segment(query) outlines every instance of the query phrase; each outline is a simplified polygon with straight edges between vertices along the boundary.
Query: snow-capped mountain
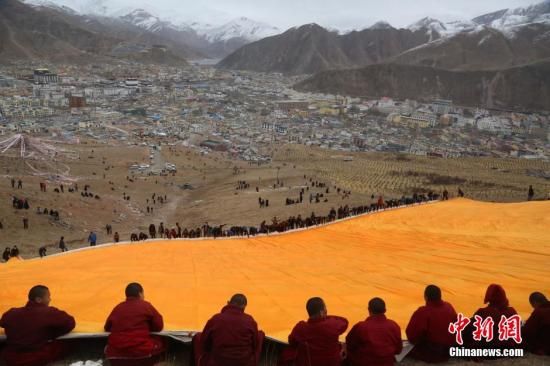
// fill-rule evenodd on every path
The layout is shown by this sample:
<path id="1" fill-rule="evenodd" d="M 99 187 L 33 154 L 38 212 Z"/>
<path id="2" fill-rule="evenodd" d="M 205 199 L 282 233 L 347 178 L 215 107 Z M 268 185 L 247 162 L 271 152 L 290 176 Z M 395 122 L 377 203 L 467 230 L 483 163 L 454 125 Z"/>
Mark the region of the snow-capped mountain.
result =
<path id="1" fill-rule="evenodd" d="M 266 37 L 281 33 L 278 28 L 259 22 L 244 17 L 233 19 L 223 12 L 208 8 L 199 2 L 191 7 L 183 7 L 179 9 L 168 9 L 162 8 L 162 4 L 143 0 L 21 0 L 29 5 L 37 7 L 46 7 L 54 10 L 81 16 L 85 19 L 99 17 L 111 19 L 116 22 L 120 21 L 154 34 L 157 40 L 162 44 L 164 39 L 168 44 L 178 44 L 189 50 L 188 54 L 201 55 L 207 57 L 220 58 L 225 56 L 246 44 Z"/>
<path id="2" fill-rule="evenodd" d="M 152 32 L 156 32 L 165 27 L 174 27 L 171 23 L 161 20 L 157 17 L 151 14 L 143 9 L 137 9 L 119 18 L 125 21 L 137 26 L 141 28 Z"/>
<path id="3" fill-rule="evenodd" d="M 138 27 L 154 33 L 160 33 L 166 30 L 181 32 L 194 33 L 196 34 L 195 28 L 184 23 L 178 25 L 159 17 L 144 9 L 136 9 L 118 18 L 124 21 L 128 22 Z"/>
<path id="4" fill-rule="evenodd" d="M 447 33 L 447 27 L 439 20 L 428 17 L 426 17 L 415 23 L 409 26 L 408 29 L 414 32 L 420 31 L 424 31 L 429 38 L 430 42 L 443 36 Z"/>
<path id="5" fill-rule="evenodd" d="M 228 41 L 232 39 L 243 39 L 249 41 L 254 41 L 281 33 L 279 29 L 268 24 L 255 21 L 245 17 L 240 17 L 220 26 L 205 25 L 197 24 L 198 28 L 195 28 L 198 34 L 204 36 L 209 41 L 213 43 Z"/>
<path id="6" fill-rule="evenodd" d="M 423 31 L 428 35 L 430 43 L 431 42 L 443 37 L 449 37 L 461 32 L 474 30 L 478 26 L 474 22 L 466 20 L 460 20 L 444 23 L 434 18 L 426 17 L 406 28 L 414 32 Z"/>
<path id="7" fill-rule="evenodd" d="M 42 7 L 49 8 L 57 10 L 71 14 L 78 14 L 78 12 L 72 8 L 66 5 L 61 4 L 57 4 L 51 1 L 47 0 L 28 0 L 23 2 L 27 4 L 34 7 Z"/>
<path id="8" fill-rule="evenodd" d="M 154 3 L 138 0 L 120 0 L 114 1 L 100 0 L 21 0 L 29 5 L 56 8 L 65 8 L 83 15 L 96 15 L 114 18 L 118 18 L 144 29 L 155 32 L 167 28 L 175 30 L 188 31 L 193 30 L 207 41 L 212 43 L 225 42 L 232 39 L 239 39 L 249 42 L 258 40 L 265 37 L 281 33 L 279 29 L 268 24 L 255 21 L 244 17 L 233 19 L 227 15 L 215 10 L 206 8 L 197 3 L 193 10 L 187 7 L 180 9 L 165 9 Z"/>
<path id="9" fill-rule="evenodd" d="M 45 6 L 43 7 L 70 9 L 80 14 L 85 15 L 113 16 L 117 13 L 124 12 L 124 8 L 121 4 L 117 5 L 106 0 L 29 0 L 22 0 L 24 3 L 35 6 Z"/>
<path id="10" fill-rule="evenodd" d="M 550 23 L 550 0 L 546 0 L 542 2 L 528 7 L 512 9 L 505 9 L 477 17 L 472 20 L 477 24 L 488 26 L 497 29 L 506 31 L 510 28 L 533 23 Z"/>
<path id="11" fill-rule="evenodd" d="M 414 32 L 419 31 L 425 31 L 430 38 L 430 41 L 451 37 L 463 32 L 480 32 L 488 28 L 497 30 L 509 38 L 514 36 L 521 28 L 530 24 L 550 24 L 550 0 L 546 0 L 542 2 L 528 7 L 512 9 L 505 9 L 482 15 L 471 20 L 460 20 L 444 23 L 436 19 L 428 17 L 422 19 L 417 22 L 410 25 L 408 29 Z"/>
<path id="12" fill-rule="evenodd" d="M 429 17 L 425 17 L 417 22 L 412 24 L 408 27 L 407 28 L 413 32 L 427 28 L 431 30 L 435 31 L 439 33 L 444 33 L 447 29 L 444 24 L 440 21 Z"/>

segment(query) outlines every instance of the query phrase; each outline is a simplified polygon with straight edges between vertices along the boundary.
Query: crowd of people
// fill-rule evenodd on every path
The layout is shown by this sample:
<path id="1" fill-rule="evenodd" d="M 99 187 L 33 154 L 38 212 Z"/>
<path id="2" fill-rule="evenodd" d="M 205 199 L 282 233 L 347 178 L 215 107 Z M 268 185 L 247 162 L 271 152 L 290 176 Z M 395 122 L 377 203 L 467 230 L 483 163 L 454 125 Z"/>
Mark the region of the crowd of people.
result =
<path id="1" fill-rule="evenodd" d="M 389 208 L 395 208 L 403 206 L 428 202 L 438 200 L 440 196 L 430 191 L 427 195 L 416 193 L 409 197 L 403 196 L 399 199 L 385 200 L 380 196 L 376 202 L 369 205 L 357 206 L 339 206 L 338 209 L 332 208 L 327 215 L 318 216 L 313 211 L 309 216 L 303 217 L 302 215 L 292 216 L 284 220 L 280 220 L 275 216 L 269 224 L 267 221 L 262 221 L 258 227 L 252 226 L 233 226 L 225 228 L 226 225 L 210 226 L 208 222 L 200 227 L 192 228 L 182 228 L 177 222 L 175 227 L 169 228 L 162 222 L 157 226 L 151 223 L 149 226 L 149 234 L 142 232 L 131 234 L 131 241 L 136 241 L 159 238 L 174 239 L 181 238 L 228 237 L 251 236 L 262 234 L 279 233 L 297 229 L 306 228 L 335 221 L 335 220 L 377 211 Z M 260 206 L 267 204 L 260 198 Z M 351 194 L 347 190 L 344 194 Z"/>
<path id="2" fill-rule="evenodd" d="M 31 206 L 28 199 L 13 195 L 12 198 L 12 207 L 17 210 L 29 210 Z M 60 221 L 60 214 L 58 210 L 36 207 L 35 214 L 44 215 L 48 215 L 55 221 Z M 11 187 L 14 189 L 23 189 L 23 182 L 20 178 L 16 181 L 13 177 L 11 180 Z M 22 217 L 23 229 L 25 230 L 29 229 L 29 219 L 26 215 Z M 47 192 L 47 184 L 44 182 L 39 182 L 40 193 Z M 57 187 L 53 190 L 58 193 L 64 193 L 65 187 L 62 183 Z M 74 182 L 68 189 L 69 192 L 74 192 L 78 191 L 78 184 Z M 85 193 L 87 197 L 94 197 L 99 199 L 99 196 L 95 196 L 90 193 L 86 191 L 87 192 L 82 192 L 83 197 Z M 3 229 L 3 225 L 0 220 L 0 229 Z"/>
<path id="3" fill-rule="evenodd" d="M 28 210 L 30 207 L 28 200 L 29 199 L 23 198 L 19 198 L 15 196 L 13 196 L 12 199 L 12 204 L 13 208 L 21 210 L 23 209 Z"/>
<path id="4" fill-rule="evenodd" d="M 465 323 L 449 302 L 443 300 L 440 287 L 429 285 L 424 290 L 424 304 L 413 313 L 405 331 L 408 340 L 414 347 L 405 357 L 431 363 L 448 362 L 451 348 L 460 346 L 489 349 L 522 349 L 540 355 L 550 355 L 550 301 L 540 292 L 533 292 L 528 299 L 534 310 L 522 327 L 514 330 L 502 321 L 517 316 L 515 309 L 509 305 L 505 291 L 500 285 L 491 284 L 487 289 L 484 301 L 485 306 L 476 311 L 469 322 Z M 403 349 L 400 325 L 386 317 L 386 304 L 382 298 L 376 297 L 369 301 L 367 318 L 352 326 L 342 343 L 339 338 L 348 330 L 349 322 L 344 316 L 329 315 L 324 299 L 315 296 L 306 302 L 307 320 L 298 322 L 288 336 L 288 344 L 279 355 L 278 364 L 282 366 L 341 366 L 392 365 Z M 0 327 L 4 327 L 7 339 L 1 356 L 8 366 L 40 366 L 61 359 L 70 351 L 69 344 L 55 339 L 72 331 L 76 324 L 74 317 L 63 311 L 50 306 L 51 295 L 47 286 L 37 285 L 29 291 L 27 304 L 20 308 L 12 308 L 1 316 Z M 117 305 L 106 318 L 104 329 L 109 335 L 105 349 L 105 356 L 112 366 L 153 366 L 161 360 L 168 347 L 166 339 L 150 333 L 163 331 L 164 319 L 153 305 L 145 300 L 143 287 L 138 283 L 129 283 L 125 290 L 125 300 Z M 193 361 L 196 366 L 251 366 L 258 365 L 265 337 L 253 317 L 245 312 L 248 300 L 244 294 L 234 294 L 222 309 L 207 322 L 202 331 L 193 336 Z M 485 339 L 479 337 L 479 331 L 470 326 L 477 323 L 481 318 L 495 336 L 484 335 Z M 455 336 L 453 329 L 460 323 L 470 325 L 460 330 L 462 337 Z M 503 330 L 510 330 L 507 336 L 501 337 Z"/>
<path id="5" fill-rule="evenodd" d="M 282 220 L 276 217 L 272 218 L 271 222 L 263 221 L 257 226 L 232 226 L 222 225 L 212 226 L 207 223 L 199 227 L 189 228 L 181 228 L 177 222 L 175 227 L 166 227 L 161 223 L 158 228 L 152 228 L 152 223 L 149 228 L 149 232 L 136 232 L 129 235 L 131 241 L 140 241 L 158 237 L 168 239 L 185 238 L 251 236 L 259 234 L 267 234 L 275 232 L 281 232 L 328 223 L 338 219 L 367 213 L 387 208 L 391 208 L 436 200 L 449 200 L 449 193 L 446 188 L 441 194 L 430 192 L 426 194 L 414 194 L 408 197 L 403 196 L 399 199 L 385 200 L 381 195 L 376 202 L 363 206 L 340 205 L 337 209 L 333 208 L 327 215 L 317 216 L 314 211 L 309 215 L 304 216 L 300 215 L 292 216 Z M 285 199 L 285 205 L 300 204 L 308 199 L 304 196 L 309 193 L 309 203 L 328 202 L 328 195 L 331 191 L 337 193 L 343 199 L 350 197 L 351 191 L 334 186 L 330 187 L 325 183 L 304 175 L 305 184 L 299 192 L 299 197 Z M 149 215 L 154 213 L 154 205 L 158 203 L 162 205 L 166 203 L 168 199 L 167 195 L 155 193 L 151 197 L 146 199 L 146 211 Z M 58 210 L 37 207 L 36 212 L 40 214 L 49 215 L 54 221 L 60 221 L 60 215 Z M 21 209 L 29 209 L 30 205 L 27 199 L 13 196 L 12 203 L 14 208 Z M 78 192 L 78 183 L 73 183 L 66 188 L 62 183 L 54 188 L 57 193 L 72 192 Z M 80 193 L 84 197 L 100 199 L 98 195 L 91 192 L 91 187 L 87 184 Z M 237 182 L 236 190 L 245 190 L 250 188 L 250 183 L 243 180 Z M 120 242 L 120 234 L 108 229 L 107 236 L 112 237 L 114 242 Z M 11 183 L 13 189 L 23 189 L 23 183 L 20 178 L 17 182 L 13 177 Z M 260 208 L 269 207 L 269 200 L 258 196 L 258 201 Z M 22 216 L 23 229 L 29 229 L 29 220 L 28 216 Z M 528 200 L 534 199 L 534 188 L 529 185 Z M 47 192 L 47 186 L 45 182 L 40 182 L 40 192 Z M 459 186 L 457 196 L 464 197 L 464 192 Z M 123 199 L 129 201 L 131 197 L 124 192 Z M 278 181 L 276 187 L 284 187 L 283 181 Z M 310 188 L 320 190 L 322 192 L 310 192 Z M 92 246 L 98 241 L 88 241 Z M 0 219 L 0 230 L 4 226 Z M 38 253 L 45 256 L 45 250 Z M 257 186 L 255 191 L 260 192 Z M 370 198 L 375 199 L 374 194 Z"/>

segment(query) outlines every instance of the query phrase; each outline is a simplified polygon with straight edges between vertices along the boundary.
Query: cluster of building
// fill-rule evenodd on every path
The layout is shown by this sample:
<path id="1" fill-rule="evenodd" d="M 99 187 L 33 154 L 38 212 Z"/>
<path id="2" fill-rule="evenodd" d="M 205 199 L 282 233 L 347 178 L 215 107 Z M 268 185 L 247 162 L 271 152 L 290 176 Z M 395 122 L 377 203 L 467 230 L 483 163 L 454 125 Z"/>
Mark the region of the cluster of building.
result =
<path id="1" fill-rule="evenodd" d="M 461 107 L 448 100 L 417 101 L 411 100 L 400 101 L 389 98 L 374 100 L 298 92 L 291 87 L 298 79 L 277 74 L 266 74 L 217 70 L 209 66 L 186 66 L 181 68 L 135 64 L 93 66 L 58 66 L 50 68 L 32 68 L 32 64 L 0 68 L 0 134 L 17 131 L 69 134 L 73 136 L 81 135 L 100 141 L 118 140 L 129 143 L 180 144 L 197 148 L 205 154 L 212 150 L 223 151 L 232 157 L 259 163 L 269 161 L 274 146 L 287 143 L 304 145 L 342 151 L 384 151 L 448 157 L 465 156 L 492 156 L 549 159 L 550 155 L 549 113 L 539 112 L 522 113 Z"/>

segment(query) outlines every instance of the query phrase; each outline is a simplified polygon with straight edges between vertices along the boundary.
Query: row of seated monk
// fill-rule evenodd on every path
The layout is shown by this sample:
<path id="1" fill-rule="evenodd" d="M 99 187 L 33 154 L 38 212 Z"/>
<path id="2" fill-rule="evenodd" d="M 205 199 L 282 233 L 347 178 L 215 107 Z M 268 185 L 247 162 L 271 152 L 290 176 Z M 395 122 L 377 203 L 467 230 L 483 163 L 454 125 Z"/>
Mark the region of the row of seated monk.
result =
<path id="1" fill-rule="evenodd" d="M 329 315 L 324 300 L 316 296 L 307 301 L 306 308 L 309 319 L 296 323 L 288 338 L 288 343 L 279 356 L 279 365 L 316 366 L 333 366 L 394 365 L 396 355 L 402 352 L 403 344 L 399 324 L 385 317 L 386 309 L 385 302 L 380 298 L 370 299 L 368 306 L 369 317 L 351 327 L 343 344 L 339 340 L 348 328 L 348 321 L 344 317 Z M 50 292 L 46 286 L 38 285 L 29 290 L 27 306 L 11 309 L 2 315 L 0 326 L 5 329 L 6 341 L 2 351 L 2 357 L 8 366 L 41 366 L 62 358 L 70 351 L 67 344 L 57 338 L 72 331 L 75 326 L 75 319 L 64 311 L 50 306 Z M 163 317 L 150 302 L 145 301 L 143 287 L 137 283 L 129 283 L 125 291 L 126 300 L 117 305 L 107 318 L 104 326 L 105 332 L 110 332 L 105 349 L 105 356 L 113 366 L 150 366 L 160 362 L 168 346 L 165 338 L 150 333 L 163 330 Z M 265 336 L 251 315 L 245 313 L 247 298 L 242 294 L 235 294 L 222 309 L 207 322 L 202 332 L 193 337 L 193 362 L 199 366 L 258 366 Z M 414 346 L 408 357 L 431 363 L 448 361 L 450 347 L 456 347 L 456 338 L 449 329 L 460 317 L 450 303 L 443 301 L 440 288 L 430 284 L 424 291 L 425 304 L 414 312 L 406 329 L 407 338 Z M 550 303 L 542 293 L 534 292 L 529 299 L 534 311 L 521 329 L 515 329 L 523 333 L 523 342 L 495 337 L 481 346 L 485 348 L 522 348 L 537 354 L 550 355 Z M 499 321 L 503 316 L 507 318 L 518 314 L 509 304 L 504 289 L 499 285 L 493 284 L 488 287 L 484 301 L 488 305 L 473 314 L 485 318 L 492 318 L 496 334 Z M 481 348 L 470 338 L 464 336 L 464 347 Z"/>

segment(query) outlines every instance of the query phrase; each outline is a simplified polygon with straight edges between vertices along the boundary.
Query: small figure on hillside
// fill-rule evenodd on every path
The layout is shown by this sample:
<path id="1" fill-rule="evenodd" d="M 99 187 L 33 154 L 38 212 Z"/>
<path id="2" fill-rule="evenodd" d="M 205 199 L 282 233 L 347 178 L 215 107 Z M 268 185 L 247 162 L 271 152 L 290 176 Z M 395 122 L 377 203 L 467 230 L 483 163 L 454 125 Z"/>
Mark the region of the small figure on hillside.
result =
<path id="1" fill-rule="evenodd" d="M 90 244 L 90 246 L 95 246 L 97 241 L 97 237 L 95 233 L 92 231 L 91 231 L 88 237 L 88 241 Z"/>
<path id="2" fill-rule="evenodd" d="M 2 255 L 2 259 L 6 262 L 10 259 L 11 255 L 11 251 L 9 247 L 6 247 Z"/>
<path id="3" fill-rule="evenodd" d="M 59 250 L 60 248 L 62 252 L 64 252 L 68 251 L 68 250 L 64 241 L 64 237 L 63 236 L 60 238 L 59 245 Z"/>
<path id="4" fill-rule="evenodd" d="M 47 254 L 47 248 L 44 246 L 43 246 L 39 248 L 39 254 L 41 258 L 46 256 Z"/>
<path id="5" fill-rule="evenodd" d="M 528 195 L 528 201 L 531 201 L 533 199 L 534 195 L 534 190 L 532 186 L 532 185 L 529 186 Z"/>
<path id="6" fill-rule="evenodd" d="M 10 252 L 10 258 L 16 257 L 20 257 L 19 256 L 20 253 L 18 248 L 17 245 L 14 245 Z"/>

